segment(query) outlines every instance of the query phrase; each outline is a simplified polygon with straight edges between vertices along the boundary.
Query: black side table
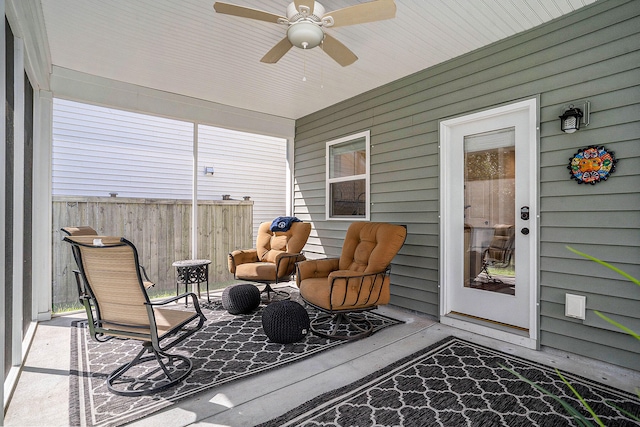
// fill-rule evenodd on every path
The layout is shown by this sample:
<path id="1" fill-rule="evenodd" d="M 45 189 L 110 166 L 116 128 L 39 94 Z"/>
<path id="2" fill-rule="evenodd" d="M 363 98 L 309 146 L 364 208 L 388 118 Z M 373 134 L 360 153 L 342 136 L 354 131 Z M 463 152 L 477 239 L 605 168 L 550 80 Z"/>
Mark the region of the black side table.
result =
<path id="1" fill-rule="evenodd" d="M 198 298 L 201 297 L 199 284 L 206 281 L 207 299 L 210 303 L 209 290 L 208 267 L 211 262 L 210 260 L 202 259 L 198 259 L 196 260 L 185 260 L 177 261 L 172 264 L 177 269 L 176 290 L 176 295 L 179 295 L 179 286 L 184 284 L 185 292 L 188 292 L 188 285 L 196 285 L 197 289 Z"/>

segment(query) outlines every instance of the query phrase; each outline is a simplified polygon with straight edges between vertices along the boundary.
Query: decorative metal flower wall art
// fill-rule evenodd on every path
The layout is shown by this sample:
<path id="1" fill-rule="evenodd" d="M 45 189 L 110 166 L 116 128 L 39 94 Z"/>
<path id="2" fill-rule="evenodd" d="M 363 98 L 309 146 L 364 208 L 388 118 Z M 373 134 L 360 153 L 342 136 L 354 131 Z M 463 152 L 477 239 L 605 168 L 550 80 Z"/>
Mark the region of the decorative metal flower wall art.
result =
<path id="1" fill-rule="evenodd" d="M 568 166 L 571 178 L 575 179 L 579 184 L 586 183 L 594 185 L 599 182 L 607 180 L 611 174 L 615 171 L 617 161 L 614 157 L 614 152 L 606 150 L 604 146 L 591 146 L 579 150 L 574 156 L 570 158 L 570 162 Z"/>

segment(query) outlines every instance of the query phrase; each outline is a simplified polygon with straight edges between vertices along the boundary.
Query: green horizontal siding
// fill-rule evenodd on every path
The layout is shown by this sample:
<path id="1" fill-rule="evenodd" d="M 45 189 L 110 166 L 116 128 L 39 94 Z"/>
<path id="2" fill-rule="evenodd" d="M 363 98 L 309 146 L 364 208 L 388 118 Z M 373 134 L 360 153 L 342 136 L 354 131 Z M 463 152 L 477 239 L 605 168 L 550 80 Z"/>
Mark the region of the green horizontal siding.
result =
<path id="1" fill-rule="evenodd" d="M 371 130 L 371 220 L 405 224 L 408 228 L 407 242 L 392 265 L 392 303 L 437 317 L 439 301 L 439 168 L 451 166 L 439 164 L 438 125 L 441 120 L 535 96 L 540 98 L 540 201 L 540 344 L 639 369 L 640 348 L 632 346 L 627 335 L 618 332 L 595 315 L 595 309 L 635 326 L 640 325 L 640 290 L 602 267 L 568 252 L 567 244 L 618 265 L 638 277 L 640 273 L 640 1 L 610 0 L 599 2 L 541 26 L 373 90 L 297 120 L 295 146 L 295 215 L 314 223 L 314 233 L 305 249 L 310 256 L 339 255 L 348 222 L 325 221 L 325 142 L 364 130 Z M 610 180 L 596 185 L 579 185 L 569 177 L 568 160 L 581 148 L 591 145 L 605 145 L 620 160 Z M 563 106 L 581 100 L 591 101 L 591 125 L 574 134 L 563 134 L 558 128 Z M 587 318 L 584 322 L 564 317 L 564 296 L 567 292 L 587 296 Z"/>

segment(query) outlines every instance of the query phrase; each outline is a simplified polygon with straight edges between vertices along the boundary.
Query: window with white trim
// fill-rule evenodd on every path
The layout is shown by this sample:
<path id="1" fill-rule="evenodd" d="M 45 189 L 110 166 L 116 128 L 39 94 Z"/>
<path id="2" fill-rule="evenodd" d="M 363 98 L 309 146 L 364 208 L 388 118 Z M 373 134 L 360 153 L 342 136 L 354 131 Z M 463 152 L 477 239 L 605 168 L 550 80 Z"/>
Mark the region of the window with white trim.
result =
<path id="1" fill-rule="evenodd" d="M 326 146 L 326 220 L 347 219 L 352 220 L 356 219 L 368 220 L 370 216 L 369 202 L 370 136 L 370 130 L 328 142 Z"/>

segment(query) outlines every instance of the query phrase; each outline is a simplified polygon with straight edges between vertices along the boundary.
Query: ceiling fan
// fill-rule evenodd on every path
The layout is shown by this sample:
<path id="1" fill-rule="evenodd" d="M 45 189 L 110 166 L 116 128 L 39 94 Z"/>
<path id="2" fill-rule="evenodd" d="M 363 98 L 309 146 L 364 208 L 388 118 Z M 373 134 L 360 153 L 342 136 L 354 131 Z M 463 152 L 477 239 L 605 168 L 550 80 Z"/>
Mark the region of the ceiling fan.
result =
<path id="1" fill-rule="evenodd" d="M 342 66 L 350 65 L 358 59 L 354 53 L 338 40 L 324 31 L 324 28 L 338 27 L 371 22 L 394 18 L 396 10 L 395 0 L 378 0 L 347 7 L 326 13 L 324 8 L 319 2 L 312 0 L 295 0 L 287 6 L 286 17 L 259 10 L 216 1 L 213 6 L 216 12 L 231 15 L 280 24 L 287 27 L 286 37 L 274 46 L 260 61 L 266 63 L 275 63 L 279 60 L 294 46 L 304 49 L 311 49 L 321 45 L 321 49 Z"/>

